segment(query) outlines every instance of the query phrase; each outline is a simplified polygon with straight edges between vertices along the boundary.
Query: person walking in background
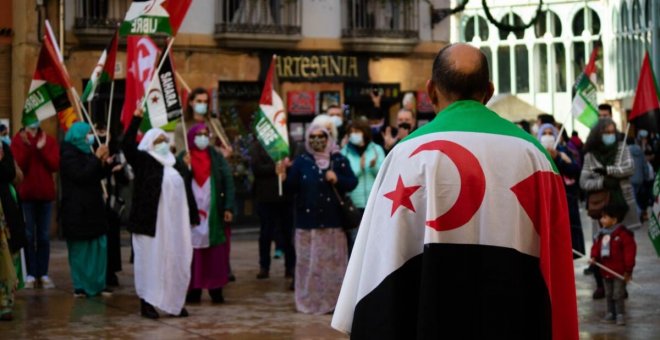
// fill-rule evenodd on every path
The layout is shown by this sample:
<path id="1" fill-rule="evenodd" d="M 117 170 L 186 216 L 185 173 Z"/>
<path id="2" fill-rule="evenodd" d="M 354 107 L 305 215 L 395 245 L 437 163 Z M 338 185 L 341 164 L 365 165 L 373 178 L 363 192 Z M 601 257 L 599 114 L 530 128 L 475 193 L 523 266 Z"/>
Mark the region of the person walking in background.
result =
<path id="1" fill-rule="evenodd" d="M 59 170 L 59 147 L 57 141 L 42 130 L 38 122 L 21 129 L 14 137 L 11 144 L 12 153 L 25 178 L 18 187 L 18 196 L 21 198 L 25 220 L 28 245 L 26 249 L 27 275 L 25 283 L 25 288 L 34 288 L 38 283 L 44 288 L 55 288 L 54 284 L 48 275 L 50 252 L 50 240 L 49 236 L 53 203 L 55 199 L 55 187 L 52 174 Z"/>
<path id="2" fill-rule="evenodd" d="M 578 181 L 580 174 L 580 168 L 565 143 L 561 142 L 555 146 L 557 138 L 561 138 L 558 134 L 557 128 L 552 124 L 547 123 L 541 125 L 538 131 L 537 137 L 542 146 L 546 149 L 556 164 L 563 181 L 565 190 L 571 228 L 571 232 L 572 248 L 577 251 L 583 254 L 585 253 L 585 245 L 579 209 L 579 185 Z M 578 258 L 575 254 L 573 258 Z"/>
<path id="3" fill-rule="evenodd" d="M 609 118 L 601 118 L 591 131 L 585 144 L 585 153 L 584 162 L 580 177 L 580 187 L 586 191 L 588 196 L 595 195 L 604 196 L 600 193 L 607 193 L 609 197 L 609 203 L 627 205 L 628 209 L 625 220 L 620 221 L 630 229 L 638 229 L 641 225 L 637 213 L 636 203 L 630 179 L 634 172 L 634 164 L 629 151 L 624 142 L 617 140 L 617 130 L 614 121 Z M 602 278 L 599 271 L 592 266 L 590 270 L 594 275 L 598 287 L 593 294 L 593 299 L 601 299 L 605 297 L 605 293 Z M 600 228 L 598 220 L 600 216 L 596 212 L 592 217 L 592 236 L 597 237 Z M 593 201 L 593 198 L 588 198 L 587 207 L 589 211 L 589 201 Z"/>
<path id="4" fill-rule="evenodd" d="M 229 265 L 229 244 L 230 224 L 233 218 L 234 199 L 235 194 L 233 178 L 228 164 L 222 155 L 210 146 L 210 133 L 205 123 L 198 123 L 190 128 L 187 136 L 190 149 L 190 154 L 181 153 L 179 165 L 190 164 L 190 171 L 186 165 L 177 169 L 182 173 L 193 172 L 183 177 L 189 178 L 196 204 L 199 216 L 199 224 L 191 229 L 192 245 L 194 249 L 192 263 L 191 279 L 186 299 L 187 303 L 200 303 L 202 289 L 207 289 L 214 303 L 224 303 L 223 288 L 228 283 Z M 184 162 L 185 158 L 189 158 L 190 162 Z"/>
<path id="5" fill-rule="evenodd" d="M 376 177 L 385 157 L 384 151 L 382 147 L 372 141 L 371 129 L 368 123 L 365 119 L 356 119 L 350 127 L 348 137 L 349 143 L 343 148 L 341 152 L 348 160 L 352 171 L 358 179 L 358 184 L 354 191 L 350 191 L 350 196 L 355 206 L 363 213 Z M 356 228 L 347 232 L 348 244 L 348 250 L 350 255 L 358 229 Z"/>
<path id="6" fill-rule="evenodd" d="M 284 255 L 285 278 L 293 278 L 295 270 L 295 251 L 293 245 L 293 202 L 287 190 L 284 190 L 283 195 L 278 195 L 278 177 L 276 171 L 276 164 L 258 141 L 254 141 L 250 151 L 251 168 L 254 175 L 254 197 L 257 204 L 257 212 L 260 222 L 259 247 L 259 265 L 260 269 L 256 279 L 264 279 L 269 277 L 271 261 L 270 257 L 271 243 L 278 238 L 278 233 Z M 288 162 L 288 159 L 283 162 Z"/>
<path id="7" fill-rule="evenodd" d="M 599 268 L 604 281 L 605 293 L 607 304 L 607 313 L 602 321 L 612 323 L 616 322 L 617 325 L 625 325 L 625 311 L 626 285 L 632 278 L 633 269 L 635 265 L 636 247 L 633 233 L 622 223 L 628 210 L 627 205 L 611 204 L 604 207 L 600 221 L 602 227 L 599 232 L 592 246 L 590 263 L 598 262 L 624 277 L 624 281 L 615 277 L 609 272 Z"/>
<path id="8" fill-rule="evenodd" d="M 68 256 L 75 297 L 95 296 L 102 293 L 108 294 L 111 292 L 106 289 L 107 246 L 107 240 L 106 236 L 108 225 L 101 181 L 109 170 L 107 162 L 109 155 L 108 146 L 100 145 L 93 154 L 92 147 L 94 140 L 89 124 L 82 122 L 75 122 L 67 133 L 61 147 L 60 166 L 62 196 L 61 200 L 60 219 L 64 237 L 67 241 Z"/>
<path id="9" fill-rule="evenodd" d="M 135 171 L 135 176 L 131 210 L 129 214 L 128 230 L 133 233 L 132 240 L 134 255 L 134 271 L 136 292 L 141 302 L 141 315 L 146 318 L 157 319 L 159 315 L 154 306 L 172 315 L 188 316 L 188 312 L 184 307 L 191 276 L 191 268 L 193 253 L 191 234 L 192 225 L 199 225 L 199 214 L 191 188 L 188 183 L 175 168 L 176 159 L 170 150 L 170 144 L 166 133 L 161 129 L 153 128 L 146 132 L 138 146 L 136 141 L 138 129 L 143 118 L 143 110 L 137 109 L 124 138 L 122 148 L 127 159 Z"/>
<path id="10" fill-rule="evenodd" d="M 295 237 L 296 265 L 295 276 L 295 301 L 297 311 L 307 314 L 325 314 L 334 310 L 347 262 L 347 243 L 340 219 L 340 205 L 338 197 L 354 189 L 357 185 L 357 179 L 351 170 L 347 159 L 338 152 L 331 150 L 337 150 L 334 138 L 325 127 L 318 125 L 311 125 L 306 134 L 305 143 L 305 152 L 296 157 L 288 171 L 283 163 L 278 164 L 277 171 L 285 180 L 286 189 L 295 197 L 296 232 Z"/>

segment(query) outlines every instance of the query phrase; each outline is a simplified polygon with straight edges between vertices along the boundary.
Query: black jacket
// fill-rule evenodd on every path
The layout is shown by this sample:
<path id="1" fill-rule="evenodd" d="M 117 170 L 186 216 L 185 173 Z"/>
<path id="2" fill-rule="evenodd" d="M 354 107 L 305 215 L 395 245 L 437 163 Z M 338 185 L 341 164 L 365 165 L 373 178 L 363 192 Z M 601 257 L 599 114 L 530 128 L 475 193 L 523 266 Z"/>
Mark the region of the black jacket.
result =
<path id="1" fill-rule="evenodd" d="M 10 235 L 9 244 L 10 250 L 13 254 L 27 245 L 25 224 L 20 201 L 17 192 L 12 184 L 16 175 L 16 170 L 13 156 L 10 147 L 3 142 L 1 147 L 4 155 L 0 163 L 0 200 Z"/>
<path id="2" fill-rule="evenodd" d="M 128 162 L 133 168 L 135 174 L 131 209 L 127 229 L 133 233 L 151 236 L 155 236 L 156 228 L 158 205 L 160 197 L 164 170 L 163 165 L 146 152 L 137 150 L 138 145 L 136 139 L 138 130 L 142 119 L 134 116 L 124 138 L 122 148 Z M 186 187 L 186 193 L 189 209 L 190 220 L 192 225 L 200 224 L 197 206 L 194 198 L 190 184 L 191 182 L 187 174 L 182 174 Z"/>
<path id="3" fill-rule="evenodd" d="M 258 141 L 255 141 L 250 149 L 250 160 L 252 169 L 254 176 L 254 183 L 253 188 L 255 200 L 260 203 L 271 203 L 288 201 L 290 200 L 285 191 L 283 196 L 279 196 L 278 189 L 278 177 L 275 171 L 275 163 Z"/>
<path id="4" fill-rule="evenodd" d="M 64 237 L 69 240 L 88 240 L 100 237 L 106 233 L 108 228 L 105 205 L 101 183 L 106 174 L 101 160 L 91 153 L 84 153 L 75 146 L 67 142 L 63 142 L 60 149 L 61 202 L 60 217 Z"/>

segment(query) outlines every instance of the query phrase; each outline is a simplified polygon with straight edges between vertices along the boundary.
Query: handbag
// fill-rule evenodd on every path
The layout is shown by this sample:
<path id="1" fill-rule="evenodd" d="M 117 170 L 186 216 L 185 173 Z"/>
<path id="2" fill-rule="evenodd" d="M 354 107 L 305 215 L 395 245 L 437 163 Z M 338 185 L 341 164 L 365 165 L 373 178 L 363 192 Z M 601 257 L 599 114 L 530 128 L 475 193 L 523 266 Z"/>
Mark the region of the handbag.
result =
<path id="1" fill-rule="evenodd" d="M 610 192 L 605 189 L 604 190 L 600 190 L 589 193 L 587 201 L 587 209 L 588 215 L 592 218 L 597 220 L 601 217 L 603 208 L 609 203 L 610 199 Z"/>
<path id="2" fill-rule="evenodd" d="M 361 221 L 362 215 L 358 209 L 355 206 L 351 198 L 345 194 L 343 199 L 334 185 L 332 185 L 333 190 L 337 198 L 340 205 L 340 217 L 342 228 L 346 231 L 348 231 L 359 227 Z"/>

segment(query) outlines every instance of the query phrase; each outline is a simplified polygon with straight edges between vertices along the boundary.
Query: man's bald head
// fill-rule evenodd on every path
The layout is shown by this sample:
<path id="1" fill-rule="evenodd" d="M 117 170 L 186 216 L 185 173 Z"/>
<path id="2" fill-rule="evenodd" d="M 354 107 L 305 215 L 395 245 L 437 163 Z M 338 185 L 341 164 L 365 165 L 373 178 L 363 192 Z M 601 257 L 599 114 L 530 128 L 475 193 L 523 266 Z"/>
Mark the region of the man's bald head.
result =
<path id="1" fill-rule="evenodd" d="M 434 61 L 432 77 L 432 81 L 439 92 L 449 101 L 466 100 L 475 100 L 480 101 L 488 100 L 492 94 L 492 86 L 490 83 L 488 62 L 484 54 L 478 49 L 467 44 L 452 44 L 446 46 L 440 50 Z"/>

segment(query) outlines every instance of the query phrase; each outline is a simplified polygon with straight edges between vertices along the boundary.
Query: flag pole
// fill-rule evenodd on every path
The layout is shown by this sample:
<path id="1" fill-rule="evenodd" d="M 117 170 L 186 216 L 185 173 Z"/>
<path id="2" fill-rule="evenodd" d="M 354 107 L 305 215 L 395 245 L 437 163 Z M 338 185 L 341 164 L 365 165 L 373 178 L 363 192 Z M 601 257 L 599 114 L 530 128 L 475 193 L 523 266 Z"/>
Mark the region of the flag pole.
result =
<path id="1" fill-rule="evenodd" d="M 565 129 L 565 125 L 567 124 L 562 124 L 562 126 L 558 133 L 553 149 L 557 150 L 556 149 L 560 142 L 562 137 L 562 135 Z"/>
<path id="2" fill-rule="evenodd" d="M 627 138 L 629 133 L 630 127 L 630 121 L 626 122 L 626 129 L 623 142 L 624 144 L 620 154 L 619 155 L 618 161 L 617 164 L 620 165 L 623 159 L 624 150 L 623 148 L 625 148 L 627 144 Z"/>
<path id="3" fill-rule="evenodd" d="M 93 122 L 89 114 L 85 108 L 84 105 L 79 105 L 83 102 L 82 101 L 76 89 L 72 85 L 71 90 L 75 98 L 74 103 L 75 101 L 76 105 L 79 109 L 82 108 L 82 111 L 85 117 L 88 121 L 94 136 L 99 145 L 103 144 L 101 143 L 97 132 Z"/>
<path id="4" fill-rule="evenodd" d="M 111 135 L 110 130 L 111 132 L 110 126 L 111 128 L 111 122 L 113 103 L 114 89 L 115 83 L 114 78 L 111 83 L 110 95 L 109 104 L 108 115 L 106 127 L 106 138 L 105 145 L 108 146 L 109 144 L 110 139 Z"/>
<path id="5" fill-rule="evenodd" d="M 281 173 L 279 174 L 278 175 L 278 193 L 280 197 L 283 196 L 283 177 Z"/>
<path id="6" fill-rule="evenodd" d="M 623 276 L 611 269 L 599 263 L 600 262 L 593 261 L 593 264 L 613 275 L 617 278 L 623 281 L 625 281 L 625 280 L 624 276 Z M 587 257 L 586 255 L 574 249 L 573 248 L 573 253 L 582 257 Z M 644 288 L 641 285 L 631 280 L 629 282 L 634 285 L 640 288 Z"/>

